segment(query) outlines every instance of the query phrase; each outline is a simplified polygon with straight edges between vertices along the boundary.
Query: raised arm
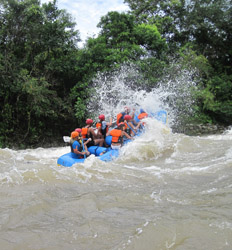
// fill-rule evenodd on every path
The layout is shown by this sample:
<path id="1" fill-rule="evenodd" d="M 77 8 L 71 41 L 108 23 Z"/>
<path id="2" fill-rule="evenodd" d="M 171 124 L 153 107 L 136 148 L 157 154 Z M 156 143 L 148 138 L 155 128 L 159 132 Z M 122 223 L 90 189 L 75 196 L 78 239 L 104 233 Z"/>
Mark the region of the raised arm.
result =
<path id="1" fill-rule="evenodd" d="M 111 116 L 110 121 L 108 124 L 107 122 L 107 126 L 109 126 L 109 128 L 112 124 L 112 118 Z"/>

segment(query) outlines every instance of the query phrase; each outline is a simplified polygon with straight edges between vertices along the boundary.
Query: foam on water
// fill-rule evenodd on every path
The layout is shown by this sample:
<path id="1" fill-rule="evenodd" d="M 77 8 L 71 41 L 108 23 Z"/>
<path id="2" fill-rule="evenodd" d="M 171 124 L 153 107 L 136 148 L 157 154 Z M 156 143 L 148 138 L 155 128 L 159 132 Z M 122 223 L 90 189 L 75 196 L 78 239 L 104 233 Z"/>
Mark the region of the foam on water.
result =
<path id="1" fill-rule="evenodd" d="M 209 163 L 207 151 L 212 151 L 214 145 L 210 146 L 205 152 L 202 152 L 202 146 L 204 145 L 206 138 L 192 137 L 165 132 L 165 126 L 153 118 L 146 119 L 147 128 L 146 132 L 139 137 L 125 145 L 121 150 L 119 158 L 109 163 L 100 161 L 93 155 L 87 158 L 85 164 L 76 164 L 70 168 L 58 167 L 56 163 L 58 157 L 70 151 L 69 147 L 53 148 L 47 149 L 39 148 L 34 150 L 30 149 L 17 151 L 6 149 L 1 149 L 1 175 L 0 173 L 1 184 L 21 184 L 33 181 L 43 182 L 60 180 L 73 182 L 75 180 L 84 183 L 90 181 L 93 177 L 96 179 L 112 178 L 115 172 L 122 171 L 122 168 L 130 169 L 143 175 L 150 174 L 159 178 L 167 175 L 171 176 L 189 175 L 201 173 L 210 173 L 217 172 L 220 168 L 225 167 L 225 162 L 232 163 L 232 151 L 229 147 L 219 158 L 219 155 L 212 157 Z M 151 162 L 157 162 L 154 164 Z"/>
<path id="2" fill-rule="evenodd" d="M 170 132 L 167 133 L 167 127 L 160 122 L 155 119 L 149 118 L 145 119 L 144 120 L 146 124 L 146 130 L 143 134 L 138 137 L 135 138 L 135 140 L 125 145 L 121 150 L 121 154 L 123 158 L 127 161 L 144 161 L 157 159 L 169 146 L 168 142 L 166 139 L 168 135 Z"/>

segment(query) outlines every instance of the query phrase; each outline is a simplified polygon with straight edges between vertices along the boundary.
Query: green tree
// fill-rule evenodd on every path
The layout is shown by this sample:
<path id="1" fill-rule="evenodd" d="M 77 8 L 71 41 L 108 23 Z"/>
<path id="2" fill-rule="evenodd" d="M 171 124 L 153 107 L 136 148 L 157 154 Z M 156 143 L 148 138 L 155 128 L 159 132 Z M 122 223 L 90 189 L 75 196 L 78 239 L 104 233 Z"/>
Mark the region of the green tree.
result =
<path id="1" fill-rule="evenodd" d="M 122 63 L 129 62 L 137 63 L 146 74 L 148 78 L 149 72 L 159 71 L 159 66 L 163 64 L 163 60 L 165 56 L 165 52 L 166 48 L 165 39 L 162 38 L 158 30 L 154 24 L 136 24 L 134 15 L 123 13 L 113 12 L 109 12 L 106 16 L 102 17 L 98 26 L 101 30 L 97 38 L 90 38 L 88 39 L 84 49 L 78 54 L 78 69 L 87 76 L 86 81 L 90 80 L 96 72 L 110 70 L 121 65 Z"/>
<path id="2" fill-rule="evenodd" d="M 201 69 L 196 65 L 202 77 L 202 85 L 205 90 L 201 96 L 200 110 L 211 116 L 212 119 L 222 123 L 229 124 L 232 118 L 230 108 L 231 93 L 232 55 L 231 43 L 232 25 L 232 7 L 231 0 L 189 0 L 191 1 L 183 0 L 132 0 L 125 0 L 129 5 L 133 13 L 137 18 L 137 22 L 155 24 L 162 36 L 166 39 L 169 50 L 168 55 L 180 55 L 179 51 L 183 50 L 186 46 L 190 46 L 193 51 L 201 58 L 207 61 L 207 71 L 205 67 Z"/>
<path id="3" fill-rule="evenodd" d="M 168 43 L 174 44 L 178 47 L 184 45 L 188 42 L 191 42 L 197 45 L 200 52 L 206 55 L 216 57 L 223 57 L 224 62 L 228 65 L 231 64 L 231 50 L 228 51 L 228 46 L 231 40 L 231 35 L 232 9 L 230 0 L 188 0 L 190 1 L 182 0 L 138 0 L 140 1 L 125 0 L 125 2 L 129 4 L 133 14 L 137 17 L 137 21 L 143 23 L 147 22 L 156 24 L 163 37 L 165 37 Z"/>
<path id="4" fill-rule="evenodd" d="M 76 84 L 79 79 L 75 72 L 76 54 L 78 50 L 76 43 L 79 39 L 79 35 L 75 29 L 75 24 L 72 20 L 70 15 L 63 10 L 59 10 L 56 5 L 56 1 L 41 5 L 39 0 L 26 0 L 22 1 L 12 0 L 2 0 L 0 4 L 0 73 L 0 85 L 1 89 L 0 96 L 1 113 L 0 124 L 0 130 L 2 145 L 9 145 L 13 134 L 14 138 L 13 143 L 22 144 L 35 144 L 54 133 L 59 134 L 72 124 L 74 124 L 75 118 L 73 110 L 74 101 L 70 95 L 70 91 Z"/>

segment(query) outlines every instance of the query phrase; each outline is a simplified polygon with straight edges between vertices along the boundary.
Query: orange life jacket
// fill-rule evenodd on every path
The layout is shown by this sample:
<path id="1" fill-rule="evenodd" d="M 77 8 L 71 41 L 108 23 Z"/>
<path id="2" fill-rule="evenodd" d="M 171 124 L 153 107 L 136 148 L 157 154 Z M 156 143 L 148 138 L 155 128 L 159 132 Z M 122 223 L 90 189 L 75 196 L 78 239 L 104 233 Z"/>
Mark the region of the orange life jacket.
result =
<path id="1" fill-rule="evenodd" d="M 101 128 L 100 130 L 103 135 L 105 136 L 109 129 L 108 125 L 107 124 L 104 130 L 102 128 L 102 124 L 103 123 L 99 122 L 96 124 L 96 128 L 98 129 Z"/>
<path id="2" fill-rule="evenodd" d="M 119 113 L 117 116 L 117 123 L 116 121 L 117 125 L 121 122 L 124 122 L 124 119 L 123 119 L 126 114 L 125 112 L 121 112 L 123 113 Z M 128 127 L 127 123 L 125 123 L 125 129 L 129 128 Z"/>
<path id="3" fill-rule="evenodd" d="M 148 114 L 144 112 L 145 113 L 141 113 L 138 115 L 138 119 L 141 120 L 144 118 L 148 117 Z"/>
<path id="4" fill-rule="evenodd" d="M 112 142 L 115 143 L 121 143 L 120 136 L 121 138 L 122 131 L 117 129 L 114 129 L 110 131 L 110 135 L 112 136 Z"/>
<path id="5" fill-rule="evenodd" d="M 128 114 L 126 112 L 122 112 L 118 114 L 117 115 L 117 126 L 120 122 L 124 122 L 124 116 Z"/>
<path id="6" fill-rule="evenodd" d="M 82 128 L 82 132 L 81 133 L 83 138 L 86 138 L 87 137 L 88 129 L 89 128 Z"/>
<path id="7" fill-rule="evenodd" d="M 120 113 L 118 114 L 117 115 L 117 122 L 116 120 L 117 126 L 119 124 L 121 119 L 123 115 L 124 114 Z"/>
<path id="8" fill-rule="evenodd" d="M 101 127 L 101 123 L 99 121 L 96 125 L 96 129 L 97 128 Z"/>

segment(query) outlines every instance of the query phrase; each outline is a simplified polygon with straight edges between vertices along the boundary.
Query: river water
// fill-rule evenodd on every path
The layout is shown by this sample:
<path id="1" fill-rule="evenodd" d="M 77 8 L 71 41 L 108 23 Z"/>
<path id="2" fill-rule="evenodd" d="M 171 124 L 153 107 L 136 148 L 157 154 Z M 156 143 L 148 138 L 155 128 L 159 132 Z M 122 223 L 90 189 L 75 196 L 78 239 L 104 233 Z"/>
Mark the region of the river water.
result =
<path id="1" fill-rule="evenodd" d="M 3 250 L 14 250 L 41 249 L 46 250 L 81 249 L 101 250 L 108 249 L 144 250 L 157 249 L 209 249 L 213 250 L 224 249 L 232 249 L 232 130 L 227 131 L 223 134 L 197 137 L 175 133 L 167 132 L 159 122 L 153 120 L 146 133 L 124 147 L 119 158 L 111 162 L 101 162 L 92 155 L 84 163 L 68 168 L 56 165 L 57 158 L 70 150 L 67 146 L 56 148 L 44 148 L 21 150 L 0 149 L 0 245 Z"/>

